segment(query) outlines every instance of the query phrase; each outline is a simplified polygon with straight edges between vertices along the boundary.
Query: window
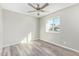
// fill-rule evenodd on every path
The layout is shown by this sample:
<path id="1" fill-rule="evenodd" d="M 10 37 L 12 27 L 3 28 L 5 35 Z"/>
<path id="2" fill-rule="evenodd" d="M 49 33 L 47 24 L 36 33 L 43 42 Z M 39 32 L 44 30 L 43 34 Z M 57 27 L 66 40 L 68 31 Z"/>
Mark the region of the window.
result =
<path id="1" fill-rule="evenodd" d="M 60 17 L 53 17 L 52 19 L 47 21 L 46 26 L 46 32 L 60 32 L 61 31 L 60 24 Z"/>

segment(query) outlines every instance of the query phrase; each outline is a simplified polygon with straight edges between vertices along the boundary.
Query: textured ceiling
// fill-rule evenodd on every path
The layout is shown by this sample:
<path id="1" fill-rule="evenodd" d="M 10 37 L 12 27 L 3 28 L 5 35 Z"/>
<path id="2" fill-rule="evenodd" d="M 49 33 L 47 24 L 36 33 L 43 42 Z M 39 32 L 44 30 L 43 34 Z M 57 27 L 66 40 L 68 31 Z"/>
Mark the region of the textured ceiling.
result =
<path id="1" fill-rule="evenodd" d="M 45 9 L 42 9 L 46 11 L 47 12 L 40 12 L 40 15 L 38 16 L 37 13 L 38 12 L 28 13 L 28 11 L 34 10 L 36 10 L 31 7 L 27 5 L 29 4 L 25 3 L 1 3 L 1 6 L 5 9 L 16 12 L 25 14 L 31 16 L 38 17 L 43 17 L 44 16 L 52 13 L 62 9 L 76 4 L 72 3 L 49 3 L 49 7 L 48 5 Z M 39 3 L 41 7 L 43 4 L 43 3 Z"/>

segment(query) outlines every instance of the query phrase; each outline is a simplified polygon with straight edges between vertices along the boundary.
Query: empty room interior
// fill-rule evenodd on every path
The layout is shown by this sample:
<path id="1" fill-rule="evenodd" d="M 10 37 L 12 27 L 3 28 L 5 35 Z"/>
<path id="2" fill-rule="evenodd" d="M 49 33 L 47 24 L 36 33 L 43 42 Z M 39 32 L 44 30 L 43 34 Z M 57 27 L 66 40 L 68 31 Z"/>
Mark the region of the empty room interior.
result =
<path id="1" fill-rule="evenodd" d="M 0 56 L 79 56 L 79 45 L 78 47 L 79 43 L 79 4 L 77 3 L 0 3 Z"/>

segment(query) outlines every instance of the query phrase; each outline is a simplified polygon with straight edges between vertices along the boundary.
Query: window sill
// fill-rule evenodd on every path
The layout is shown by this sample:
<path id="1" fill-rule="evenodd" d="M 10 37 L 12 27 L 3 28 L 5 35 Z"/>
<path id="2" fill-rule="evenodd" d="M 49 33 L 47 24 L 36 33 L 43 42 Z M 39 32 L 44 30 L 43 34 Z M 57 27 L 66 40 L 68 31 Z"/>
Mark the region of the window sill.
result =
<path id="1" fill-rule="evenodd" d="M 62 32 L 50 31 L 48 32 L 46 33 L 60 33 Z"/>

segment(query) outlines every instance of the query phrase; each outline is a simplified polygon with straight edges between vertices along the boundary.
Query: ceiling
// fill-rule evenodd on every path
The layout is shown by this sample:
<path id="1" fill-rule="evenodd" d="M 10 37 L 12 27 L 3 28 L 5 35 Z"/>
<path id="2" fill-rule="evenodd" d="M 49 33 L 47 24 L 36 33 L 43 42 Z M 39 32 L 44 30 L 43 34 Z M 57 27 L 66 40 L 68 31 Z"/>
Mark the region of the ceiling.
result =
<path id="1" fill-rule="evenodd" d="M 76 4 L 74 3 L 50 3 L 48 4 L 50 5 L 43 9 L 44 10 L 47 12 L 40 12 L 40 15 L 38 16 L 36 12 L 30 13 L 29 13 L 26 11 L 36 10 L 31 7 L 27 5 L 29 4 L 25 3 L 1 3 L 2 8 L 5 9 L 16 12 L 25 14 L 31 16 L 37 17 L 42 17 L 57 11 L 64 8 L 74 5 Z M 45 3 L 40 3 L 40 7 L 41 6 Z"/>

